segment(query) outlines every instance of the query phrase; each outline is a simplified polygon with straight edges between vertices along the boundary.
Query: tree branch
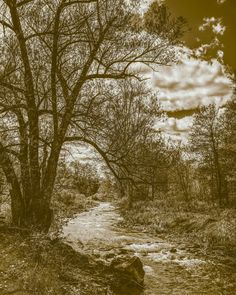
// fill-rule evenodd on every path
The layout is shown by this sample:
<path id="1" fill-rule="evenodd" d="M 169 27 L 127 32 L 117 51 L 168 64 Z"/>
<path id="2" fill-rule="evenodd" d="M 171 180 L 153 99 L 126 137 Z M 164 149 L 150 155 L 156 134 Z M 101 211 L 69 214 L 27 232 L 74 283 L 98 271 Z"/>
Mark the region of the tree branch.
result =
<path id="1" fill-rule="evenodd" d="M 26 94 L 25 90 L 19 87 L 6 82 L 0 80 L 0 85 L 10 90 L 22 93 L 22 94 Z"/>

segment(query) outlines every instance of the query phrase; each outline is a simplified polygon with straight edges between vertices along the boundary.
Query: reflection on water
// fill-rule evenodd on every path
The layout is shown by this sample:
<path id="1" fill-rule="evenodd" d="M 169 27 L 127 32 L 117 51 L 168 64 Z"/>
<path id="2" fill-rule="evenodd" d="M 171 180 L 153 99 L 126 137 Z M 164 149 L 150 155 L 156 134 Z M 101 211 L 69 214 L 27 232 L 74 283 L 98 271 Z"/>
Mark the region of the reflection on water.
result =
<path id="1" fill-rule="evenodd" d="M 88 212 L 83 213 L 68 221 L 63 230 L 63 235 L 68 243 L 69 243 L 76 249 L 77 246 L 81 247 L 82 242 L 84 251 L 102 257 L 113 257 L 117 249 L 124 251 L 131 252 L 140 257 L 144 265 L 145 275 L 145 289 L 144 293 L 147 295 L 170 294 L 183 295 L 208 294 L 212 295 L 229 294 L 236 295 L 236 270 L 230 269 L 223 265 L 220 265 L 199 256 L 199 254 L 189 253 L 188 248 L 184 249 L 172 244 L 157 238 L 151 237 L 143 233 L 129 232 L 125 229 L 119 228 L 117 225 L 122 219 L 117 209 L 111 204 L 107 202 L 103 202 Z M 124 295 L 133 295 L 131 290 L 130 294 Z"/>

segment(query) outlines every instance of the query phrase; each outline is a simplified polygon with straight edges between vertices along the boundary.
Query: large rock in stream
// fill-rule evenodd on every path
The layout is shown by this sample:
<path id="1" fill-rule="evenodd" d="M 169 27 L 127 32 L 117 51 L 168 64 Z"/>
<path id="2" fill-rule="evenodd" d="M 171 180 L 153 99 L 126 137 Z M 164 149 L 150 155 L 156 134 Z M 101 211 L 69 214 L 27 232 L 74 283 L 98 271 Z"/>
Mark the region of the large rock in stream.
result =
<path id="1" fill-rule="evenodd" d="M 112 250 L 110 252 L 100 256 L 96 252 L 96 259 L 93 255 L 91 256 L 93 263 L 94 267 L 106 276 L 110 277 L 110 284 L 114 293 L 118 295 L 139 295 L 143 294 L 144 284 L 144 279 L 145 273 L 142 262 L 139 257 L 129 253 L 124 254 L 119 251 Z"/>
<path id="2" fill-rule="evenodd" d="M 139 257 L 135 256 L 125 255 L 121 255 L 123 256 L 118 256 L 113 259 L 110 264 L 110 268 L 113 273 L 114 273 L 116 278 L 117 278 L 116 282 L 116 286 L 119 291 L 121 291 L 125 292 L 121 294 L 131 294 L 129 295 L 141 294 L 144 284 L 144 280 L 145 272 L 143 268 L 143 265 Z"/>
<path id="3" fill-rule="evenodd" d="M 145 272 L 143 268 L 143 265 L 139 257 L 135 256 L 132 257 L 128 256 L 123 256 L 115 258 L 111 262 L 110 266 L 112 270 L 120 273 L 127 280 L 129 280 L 135 282 L 139 285 L 143 285 Z"/>

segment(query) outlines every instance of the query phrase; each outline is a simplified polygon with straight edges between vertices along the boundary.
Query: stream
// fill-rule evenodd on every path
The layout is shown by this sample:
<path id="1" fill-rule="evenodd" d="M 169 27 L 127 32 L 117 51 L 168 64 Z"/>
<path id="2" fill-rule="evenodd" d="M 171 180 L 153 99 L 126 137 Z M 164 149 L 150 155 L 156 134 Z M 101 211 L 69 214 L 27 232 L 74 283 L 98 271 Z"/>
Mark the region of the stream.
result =
<path id="1" fill-rule="evenodd" d="M 228 266 L 201 255 L 194 245 L 191 247 L 181 244 L 173 244 L 166 241 L 141 232 L 130 232 L 126 229 L 118 225 L 122 219 L 117 208 L 109 202 L 102 202 L 96 207 L 87 212 L 82 213 L 69 220 L 64 226 L 62 231 L 65 241 L 72 246 L 75 250 L 83 248 L 86 253 L 94 255 L 98 257 L 111 257 L 115 250 L 118 249 L 128 253 L 133 253 L 141 258 L 143 263 L 145 272 L 145 286 L 144 295 L 150 295 L 168 294 L 181 295 L 204 294 L 213 295 L 236 294 L 236 270 Z"/>

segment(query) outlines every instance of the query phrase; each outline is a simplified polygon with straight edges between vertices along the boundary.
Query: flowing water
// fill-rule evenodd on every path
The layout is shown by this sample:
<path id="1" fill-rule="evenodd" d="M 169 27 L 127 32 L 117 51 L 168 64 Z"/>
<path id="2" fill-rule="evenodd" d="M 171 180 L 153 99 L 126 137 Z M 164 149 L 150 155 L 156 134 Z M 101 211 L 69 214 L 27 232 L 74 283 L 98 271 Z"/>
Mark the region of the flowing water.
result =
<path id="1" fill-rule="evenodd" d="M 79 214 L 68 222 L 63 228 L 63 235 L 67 242 L 71 244 L 75 249 L 83 247 L 84 251 L 99 257 L 110 257 L 116 250 L 133 253 L 141 258 L 145 271 L 145 286 L 144 295 L 151 295 L 168 294 L 179 295 L 205 294 L 216 295 L 228 294 L 236 295 L 236 270 L 213 260 L 207 258 L 200 254 L 195 247 L 190 247 L 182 244 L 172 244 L 165 241 L 148 235 L 144 233 L 130 232 L 120 227 L 119 223 L 122 219 L 116 207 L 107 202 L 103 202 L 96 207 L 87 212 Z"/>

